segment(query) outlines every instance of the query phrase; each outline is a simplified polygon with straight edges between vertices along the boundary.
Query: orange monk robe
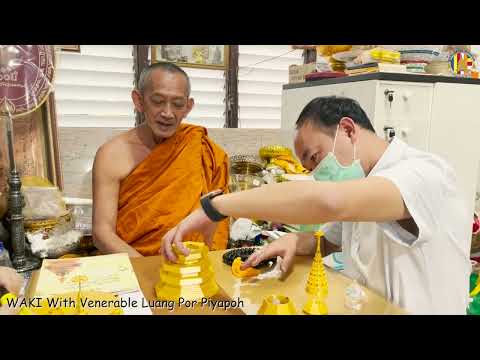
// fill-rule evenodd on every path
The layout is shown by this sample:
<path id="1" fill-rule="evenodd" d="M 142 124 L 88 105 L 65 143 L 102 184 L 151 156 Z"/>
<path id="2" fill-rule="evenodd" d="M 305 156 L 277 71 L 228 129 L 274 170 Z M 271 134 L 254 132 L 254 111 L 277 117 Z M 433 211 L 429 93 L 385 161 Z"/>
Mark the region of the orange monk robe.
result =
<path id="1" fill-rule="evenodd" d="M 228 193 L 228 157 L 222 149 L 207 137 L 207 130 L 202 127 L 186 124 L 181 124 L 174 135 L 155 147 L 145 160 L 140 163 L 120 184 L 117 223 L 117 235 L 143 255 L 156 255 L 160 248 L 162 239 L 165 234 L 198 207 L 201 196 L 216 189 L 221 189 Z M 229 233 L 229 220 L 227 219 L 220 223 L 214 236 L 213 249 L 226 249 Z M 183 241 L 203 241 L 201 234 L 192 234 Z"/>

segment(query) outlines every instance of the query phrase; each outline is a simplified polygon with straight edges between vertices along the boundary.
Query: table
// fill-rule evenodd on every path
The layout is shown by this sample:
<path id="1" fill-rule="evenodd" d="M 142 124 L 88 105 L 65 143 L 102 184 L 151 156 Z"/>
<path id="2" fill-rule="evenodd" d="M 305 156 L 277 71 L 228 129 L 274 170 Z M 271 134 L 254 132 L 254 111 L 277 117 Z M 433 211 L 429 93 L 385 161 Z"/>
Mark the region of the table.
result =
<path id="1" fill-rule="evenodd" d="M 307 299 L 305 288 L 313 257 L 309 256 L 296 256 L 292 271 L 283 279 L 274 278 L 256 279 L 240 279 L 233 276 L 231 272 L 231 267 L 222 262 L 223 251 L 213 251 L 209 254 L 215 273 L 217 282 L 230 298 L 241 298 L 244 302 L 243 312 L 249 315 L 257 312 L 264 298 L 270 295 L 281 295 L 289 297 L 295 305 L 298 314 L 302 314 L 302 308 Z M 366 293 L 367 299 L 361 310 L 356 313 L 344 307 L 344 299 L 345 289 L 353 282 L 342 274 L 325 267 L 329 286 L 329 294 L 326 301 L 330 315 L 354 314 L 371 315 L 395 315 L 407 314 L 406 311 L 395 305 L 390 303 L 378 294 L 362 286 Z"/>
<path id="2" fill-rule="evenodd" d="M 262 274 L 263 279 L 252 278 L 248 279 L 240 279 L 233 276 L 231 272 L 231 267 L 223 263 L 222 258 L 224 251 L 211 251 L 209 255 L 220 290 L 211 300 L 216 301 L 242 300 L 243 306 L 236 308 L 225 309 L 208 306 L 196 306 L 192 307 L 176 306 L 172 312 L 166 307 L 157 307 L 152 310 L 155 315 L 240 315 L 244 314 L 251 315 L 256 314 L 264 298 L 270 295 L 279 295 L 288 296 L 293 302 L 299 315 L 302 314 L 302 308 L 306 300 L 305 286 L 312 261 L 312 256 L 297 256 L 294 261 L 293 269 L 285 278 L 269 277 L 267 273 Z M 383 297 L 368 289 L 364 288 L 367 296 L 367 300 L 360 311 L 354 312 L 344 307 L 344 296 L 346 288 L 352 281 L 340 273 L 326 268 L 326 273 L 329 285 L 329 294 L 326 300 L 330 315 L 349 314 L 407 314 L 404 310 L 386 301 Z M 156 300 L 154 288 L 159 279 L 160 255 L 150 257 L 130 258 L 142 291 L 149 302 Z M 38 273 L 34 271 L 27 294 L 32 294 L 38 277 Z"/>

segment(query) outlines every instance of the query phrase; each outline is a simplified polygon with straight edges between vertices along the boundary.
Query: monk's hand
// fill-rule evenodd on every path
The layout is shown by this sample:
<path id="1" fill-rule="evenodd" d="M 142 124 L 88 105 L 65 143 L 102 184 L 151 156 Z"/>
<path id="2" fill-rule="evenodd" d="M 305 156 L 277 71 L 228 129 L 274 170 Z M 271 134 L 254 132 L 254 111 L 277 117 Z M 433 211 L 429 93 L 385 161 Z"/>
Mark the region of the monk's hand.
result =
<path id="1" fill-rule="evenodd" d="M 282 258 L 282 262 L 280 266 L 282 272 L 286 273 L 291 267 L 296 252 L 298 240 L 298 235 L 295 233 L 289 233 L 276 240 L 252 254 L 241 266 L 240 269 L 244 270 L 249 267 L 256 267 L 260 262 L 280 256 Z"/>
<path id="2" fill-rule="evenodd" d="M 162 245 L 159 252 L 170 261 L 175 262 L 178 260 L 172 248 L 173 243 L 179 251 L 186 256 L 189 254 L 189 250 L 183 245 L 183 241 L 184 237 L 192 233 L 197 232 L 203 235 L 204 241 L 211 248 L 214 234 L 218 223 L 213 222 L 207 217 L 202 208 L 199 208 L 193 212 L 175 227 L 166 233 L 162 240 Z"/>

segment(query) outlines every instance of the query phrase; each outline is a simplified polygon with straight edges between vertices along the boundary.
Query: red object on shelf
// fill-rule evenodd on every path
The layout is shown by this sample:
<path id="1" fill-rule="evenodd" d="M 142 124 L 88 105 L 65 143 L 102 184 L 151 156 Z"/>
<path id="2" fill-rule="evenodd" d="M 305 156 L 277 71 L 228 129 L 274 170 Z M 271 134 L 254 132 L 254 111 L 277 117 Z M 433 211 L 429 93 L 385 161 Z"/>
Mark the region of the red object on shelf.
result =
<path id="1" fill-rule="evenodd" d="M 344 77 L 348 75 L 343 72 L 331 71 L 327 71 L 323 72 L 316 72 L 305 75 L 305 80 L 308 81 L 313 81 L 322 79 L 331 78 Z"/>
<path id="2" fill-rule="evenodd" d="M 472 230 L 474 236 L 480 232 L 480 220 L 477 215 L 478 214 L 474 214 L 473 228 Z"/>

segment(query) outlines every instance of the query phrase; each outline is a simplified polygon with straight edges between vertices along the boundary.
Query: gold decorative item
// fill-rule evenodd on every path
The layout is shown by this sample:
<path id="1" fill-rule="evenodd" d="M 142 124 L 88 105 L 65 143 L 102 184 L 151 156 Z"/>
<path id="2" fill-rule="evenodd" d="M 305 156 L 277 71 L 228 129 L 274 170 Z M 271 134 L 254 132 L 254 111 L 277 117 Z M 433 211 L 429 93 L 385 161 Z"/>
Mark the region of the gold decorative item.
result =
<path id="1" fill-rule="evenodd" d="M 266 168 L 268 169 L 272 167 L 278 167 L 282 169 L 289 174 L 304 174 L 308 173 L 308 170 L 304 168 L 300 162 L 293 156 L 292 152 L 289 148 L 279 145 L 271 145 L 269 146 L 263 147 L 259 150 L 259 154 L 261 158 L 267 162 Z"/>
<path id="2" fill-rule="evenodd" d="M 343 62 L 337 60 L 332 56 L 330 57 L 328 57 L 327 60 L 329 61 L 332 71 L 334 71 L 343 72 L 346 68 L 346 64 Z"/>
<path id="3" fill-rule="evenodd" d="M 261 159 L 266 160 L 280 156 L 293 156 L 292 152 L 289 148 L 279 145 L 268 145 L 270 146 L 265 146 L 261 148 L 260 147 L 259 154 L 261 158 Z"/>
<path id="4" fill-rule="evenodd" d="M 219 290 L 218 286 L 215 279 L 213 269 L 208 257 L 208 248 L 204 243 L 198 242 L 184 242 L 184 244 L 190 251 L 189 255 L 185 256 L 178 251 L 174 245 L 174 250 L 177 255 L 177 263 L 170 262 L 163 257 L 161 261 L 160 274 L 160 280 L 155 287 L 156 295 L 158 299 L 163 300 L 177 301 L 181 297 L 187 300 L 197 300 L 203 298 L 208 298 L 214 296 Z"/>
<path id="5" fill-rule="evenodd" d="M 329 63 L 332 71 L 336 71 L 343 72 L 345 69 L 345 62 L 336 59 L 332 56 L 337 53 L 344 52 L 352 50 L 352 45 L 317 45 L 317 55 L 325 57 Z"/>
<path id="6" fill-rule="evenodd" d="M 256 315 L 295 315 L 296 311 L 295 307 L 292 301 L 287 297 L 279 295 L 271 295 L 264 299 L 262 305 L 258 311 Z"/>
<path id="7" fill-rule="evenodd" d="M 320 296 L 314 295 L 309 295 L 307 301 L 304 306 L 303 310 L 306 314 L 313 315 L 328 315 L 328 309 L 323 296 L 321 294 Z"/>
<path id="8" fill-rule="evenodd" d="M 61 223 L 67 223 L 71 221 L 71 214 L 69 210 L 66 214 L 58 218 L 53 219 L 37 220 L 25 220 L 24 225 L 26 231 L 33 232 L 40 230 L 44 230 L 48 231 L 52 230 Z"/>
<path id="9" fill-rule="evenodd" d="M 323 234 L 320 230 L 314 234 L 317 241 L 317 246 L 311 269 L 307 280 L 306 291 L 308 298 L 306 303 L 303 308 L 303 311 L 308 314 L 315 315 L 324 315 L 328 314 L 328 309 L 324 299 L 328 296 L 328 283 L 320 249 L 320 241 Z"/>
<path id="10" fill-rule="evenodd" d="M 244 270 L 240 269 L 243 263 L 241 257 L 236 257 L 233 262 L 232 265 L 232 274 L 237 277 L 240 278 L 247 278 L 256 276 L 260 274 L 260 270 L 250 267 Z"/>
<path id="11" fill-rule="evenodd" d="M 263 164 L 262 164 L 260 159 L 255 156 L 246 154 L 238 154 L 230 157 L 230 174 L 253 175 L 258 175 L 262 172 L 263 168 Z"/>
<path id="12" fill-rule="evenodd" d="M 349 51 L 352 49 L 352 45 L 317 45 L 317 54 L 321 56 L 331 56 L 335 54 L 335 53 Z"/>
<path id="13" fill-rule="evenodd" d="M 81 301 L 81 285 L 82 281 L 87 281 L 88 279 L 89 278 L 83 275 L 79 275 L 74 277 L 73 277 L 71 281 L 78 284 L 79 288 L 78 287 L 77 300 L 76 306 L 77 314 L 80 314 L 78 315 L 85 313 L 83 309 L 83 305 Z"/>
<path id="14" fill-rule="evenodd" d="M 260 175 L 264 167 L 260 164 L 251 162 L 237 162 L 231 164 L 231 174 L 234 175 Z"/>
<path id="15" fill-rule="evenodd" d="M 200 68 L 218 70 L 225 70 L 228 68 L 229 60 L 229 45 L 151 45 L 151 51 L 152 63 L 161 62 L 172 62 L 179 66 L 184 67 Z"/>
<path id="16" fill-rule="evenodd" d="M 230 157 L 230 167 L 229 188 L 231 192 L 243 191 L 246 190 L 261 186 L 264 182 L 262 177 L 263 165 L 260 160 L 256 156 L 245 154 L 238 154 Z"/>
<path id="17" fill-rule="evenodd" d="M 22 187 L 52 187 L 55 185 L 47 179 L 39 176 L 22 176 L 21 179 L 22 183 Z"/>

